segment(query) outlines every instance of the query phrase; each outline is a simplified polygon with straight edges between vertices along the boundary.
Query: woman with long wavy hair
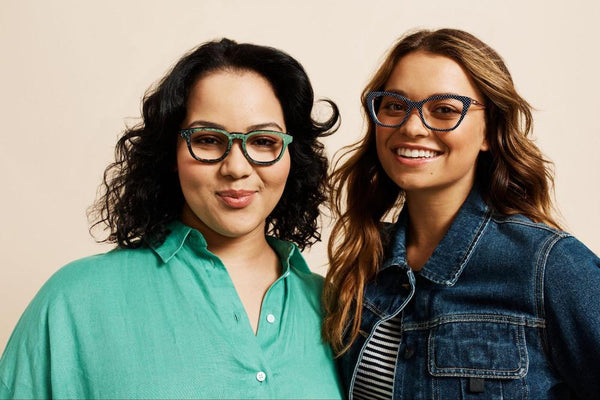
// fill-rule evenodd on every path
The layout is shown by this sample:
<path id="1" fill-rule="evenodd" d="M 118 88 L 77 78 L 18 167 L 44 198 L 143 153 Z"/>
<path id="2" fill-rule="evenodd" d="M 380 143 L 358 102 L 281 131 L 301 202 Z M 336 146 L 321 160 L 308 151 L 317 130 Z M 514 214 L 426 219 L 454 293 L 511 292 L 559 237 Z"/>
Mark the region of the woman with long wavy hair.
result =
<path id="1" fill-rule="evenodd" d="M 289 55 L 277 49 L 225 40 L 205 43 L 180 59 L 174 67 L 143 100 L 143 122 L 125 132 L 116 146 L 116 160 L 104 174 L 104 191 L 91 212 L 97 223 L 109 229 L 107 241 L 119 246 L 108 253 L 79 260 L 61 269 L 45 284 L 20 319 L 0 361 L 0 398 L 104 398 L 108 399 L 203 398 L 341 398 L 331 348 L 320 339 L 322 317 L 321 298 L 323 278 L 310 272 L 299 250 L 319 239 L 317 224 L 319 206 L 325 199 L 328 164 L 319 138 L 335 131 L 339 118 L 338 109 L 331 101 L 332 117 L 321 123 L 311 117 L 314 101 L 313 90 L 303 67 Z"/>
<path id="2" fill-rule="evenodd" d="M 469 33 L 451 29 L 419 30 L 399 39 L 362 94 L 362 103 L 369 123 L 365 137 L 350 149 L 332 177 L 334 209 L 338 217 L 329 242 L 330 268 L 326 278 L 324 335 L 340 358 L 341 376 L 350 399 L 398 398 L 407 399 L 588 399 L 600 397 L 600 310 L 595 299 L 600 298 L 600 260 L 579 241 L 561 230 L 552 213 L 551 190 L 554 182 L 550 164 L 529 137 L 532 129 L 531 107 L 517 92 L 503 60 L 493 49 Z M 395 224 L 384 222 L 397 217 Z"/>

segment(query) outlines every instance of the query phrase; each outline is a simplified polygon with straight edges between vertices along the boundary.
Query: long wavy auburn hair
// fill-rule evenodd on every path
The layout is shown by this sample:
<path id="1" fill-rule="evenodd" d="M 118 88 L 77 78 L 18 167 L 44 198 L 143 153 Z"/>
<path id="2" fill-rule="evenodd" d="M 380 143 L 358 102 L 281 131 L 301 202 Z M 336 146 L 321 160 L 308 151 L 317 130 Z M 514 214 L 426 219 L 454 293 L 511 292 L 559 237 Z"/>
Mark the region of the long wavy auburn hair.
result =
<path id="1" fill-rule="evenodd" d="M 362 93 L 363 112 L 368 124 L 366 135 L 357 143 L 348 147 L 335 166 L 339 165 L 331 175 L 331 206 L 336 221 L 329 241 L 328 252 L 330 266 L 326 278 L 324 296 L 326 315 L 323 332 L 324 339 L 330 343 L 337 355 L 343 354 L 358 336 L 362 312 L 363 292 L 366 283 L 373 279 L 384 256 L 385 238 L 381 235 L 382 219 L 391 212 L 399 210 L 403 204 L 404 193 L 386 174 L 378 161 L 375 145 L 375 124 L 369 119 L 365 96 L 370 92 L 382 90 L 398 61 L 410 52 L 423 51 L 451 58 L 465 68 L 484 97 L 487 139 L 490 150 L 479 154 L 476 169 L 476 182 L 488 206 L 500 215 L 522 214 L 535 221 L 561 228 L 552 216 L 553 210 L 551 194 L 553 187 L 552 166 L 529 137 L 532 131 L 532 108 L 516 91 L 510 73 L 498 53 L 480 40 L 467 32 L 452 29 L 420 30 L 406 35 L 397 42 Z"/>

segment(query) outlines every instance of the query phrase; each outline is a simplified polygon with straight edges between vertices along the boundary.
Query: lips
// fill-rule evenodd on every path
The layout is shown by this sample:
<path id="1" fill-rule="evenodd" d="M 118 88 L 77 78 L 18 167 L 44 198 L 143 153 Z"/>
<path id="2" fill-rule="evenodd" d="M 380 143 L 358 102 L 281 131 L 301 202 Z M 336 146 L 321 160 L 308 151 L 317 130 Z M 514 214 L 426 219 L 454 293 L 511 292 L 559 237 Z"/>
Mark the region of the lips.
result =
<path id="1" fill-rule="evenodd" d="M 227 190 L 223 191 L 216 192 L 217 197 L 224 203 L 229 207 L 237 209 L 243 208 L 249 205 L 252 201 L 256 192 L 257 191 L 243 190 Z"/>

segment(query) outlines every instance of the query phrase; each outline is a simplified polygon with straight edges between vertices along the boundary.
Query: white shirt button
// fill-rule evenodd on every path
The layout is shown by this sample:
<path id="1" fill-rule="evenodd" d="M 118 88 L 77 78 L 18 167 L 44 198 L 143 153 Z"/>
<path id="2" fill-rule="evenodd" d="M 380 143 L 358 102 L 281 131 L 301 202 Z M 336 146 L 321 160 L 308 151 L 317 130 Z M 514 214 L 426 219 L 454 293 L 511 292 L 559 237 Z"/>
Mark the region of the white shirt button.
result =
<path id="1" fill-rule="evenodd" d="M 268 314 L 266 317 L 267 322 L 272 323 L 274 323 L 276 319 L 274 315 L 272 314 Z"/>
<path id="2" fill-rule="evenodd" d="M 262 382 L 266 379 L 266 374 L 263 372 L 261 371 L 257 373 L 256 376 L 257 381 Z"/>

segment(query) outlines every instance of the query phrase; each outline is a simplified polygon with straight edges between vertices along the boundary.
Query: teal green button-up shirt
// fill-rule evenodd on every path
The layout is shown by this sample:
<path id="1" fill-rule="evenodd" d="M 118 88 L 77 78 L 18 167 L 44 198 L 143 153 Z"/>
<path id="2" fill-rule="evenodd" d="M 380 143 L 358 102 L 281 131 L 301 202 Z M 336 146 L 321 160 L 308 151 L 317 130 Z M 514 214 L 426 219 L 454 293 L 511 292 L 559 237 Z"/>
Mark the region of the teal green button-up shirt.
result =
<path id="1" fill-rule="evenodd" d="M 150 398 L 285 398 L 336 399 L 342 396 L 330 347 L 322 342 L 320 334 L 322 278 L 310 272 L 298 249 L 292 244 L 268 237 L 269 243 L 280 256 L 283 274 L 268 290 L 263 301 L 258 331 L 255 336 L 238 295 L 222 262 L 207 249 L 205 240 L 198 231 L 177 222 L 171 226 L 172 231 L 162 245 L 131 250 L 119 249 L 73 262 L 60 270 L 46 283 L 28 307 L 15 328 L 0 362 L 0 398 L 103 398 L 107 399 Z"/>

